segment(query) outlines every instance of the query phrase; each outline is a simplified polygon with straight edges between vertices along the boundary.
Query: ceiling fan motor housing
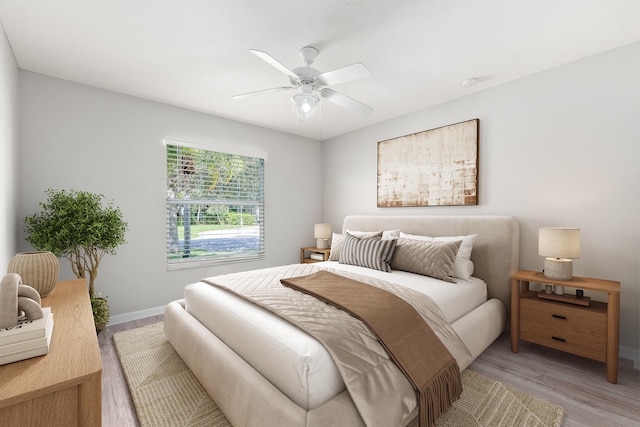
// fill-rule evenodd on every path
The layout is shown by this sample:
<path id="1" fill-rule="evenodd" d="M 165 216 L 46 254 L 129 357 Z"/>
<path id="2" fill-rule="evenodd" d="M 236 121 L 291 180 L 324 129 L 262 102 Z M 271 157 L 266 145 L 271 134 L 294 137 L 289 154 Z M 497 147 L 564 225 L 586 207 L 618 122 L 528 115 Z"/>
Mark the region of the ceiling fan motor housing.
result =
<path id="1" fill-rule="evenodd" d="M 314 90 L 325 84 L 321 80 L 316 77 L 322 73 L 318 70 L 307 66 L 308 67 L 302 67 L 296 68 L 292 71 L 298 76 L 297 80 L 292 77 L 290 79 L 291 84 L 295 86 L 302 85 L 306 84 L 311 86 Z"/>

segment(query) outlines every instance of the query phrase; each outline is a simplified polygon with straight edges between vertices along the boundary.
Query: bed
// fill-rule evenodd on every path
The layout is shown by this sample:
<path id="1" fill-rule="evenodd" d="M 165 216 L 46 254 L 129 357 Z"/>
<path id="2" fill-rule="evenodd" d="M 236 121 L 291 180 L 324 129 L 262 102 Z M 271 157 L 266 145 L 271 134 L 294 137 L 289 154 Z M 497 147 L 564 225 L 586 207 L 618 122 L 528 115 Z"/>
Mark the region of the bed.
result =
<path id="1" fill-rule="evenodd" d="M 329 425 L 358 426 L 364 423 L 331 358 L 314 338 L 271 313 L 203 281 L 185 287 L 185 298 L 167 305 L 164 318 L 167 337 L 188 366 L 233 425 L 244 426 L 323 426 Z M 473 277 L 465 279 L 454 278 L 453 284 L 430 278 L 429 292 L 448 323 L 466 347 L 466 356 L 454 354 L 462 371 L 505 330 L 510 299 L 510 277 L 518 268 L 519 231 L 517 220 L 507 216 L 371 216 L 352 215 L 345 218 L 342 232 L 388 232 L 401 233 L 401 238 L 459 236 L 474 236 L 471 258 Z M 421 286 L 425 277 L 402 271 L 384 272 L 336 261 L 329 261 L 311 265 L 303 264 L 263 269 L 270 274 L 305 273 L 325 269 L 341 274 L 359 276 L 401 283 L 404 287 Z M 414 417 L 414 413 L 398 425 L 407 424 Z"/>

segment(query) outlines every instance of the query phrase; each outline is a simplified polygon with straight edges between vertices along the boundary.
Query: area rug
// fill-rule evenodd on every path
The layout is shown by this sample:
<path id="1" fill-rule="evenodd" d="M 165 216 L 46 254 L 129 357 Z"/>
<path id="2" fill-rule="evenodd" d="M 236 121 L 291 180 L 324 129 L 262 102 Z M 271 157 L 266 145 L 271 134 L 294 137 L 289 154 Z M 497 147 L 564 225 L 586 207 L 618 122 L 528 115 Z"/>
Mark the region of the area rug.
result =
<path id="1" fill-rule="evenodd" d="M 227 427 L 231 425 L 173 348 L 164 335 L 163 322 L 143 327 L 115 333 L 113 338 L 132 397 L 141 427 Z M 538 427 L 547 426 L 560 427 L 564 410 L 559 406 L 506 386 L 491 379 L 466 370 L 462 373 L 463 392 L 461 398 L 437 421 L 437 426 L 467 426 L 490 427 L 525 426 Z"/>

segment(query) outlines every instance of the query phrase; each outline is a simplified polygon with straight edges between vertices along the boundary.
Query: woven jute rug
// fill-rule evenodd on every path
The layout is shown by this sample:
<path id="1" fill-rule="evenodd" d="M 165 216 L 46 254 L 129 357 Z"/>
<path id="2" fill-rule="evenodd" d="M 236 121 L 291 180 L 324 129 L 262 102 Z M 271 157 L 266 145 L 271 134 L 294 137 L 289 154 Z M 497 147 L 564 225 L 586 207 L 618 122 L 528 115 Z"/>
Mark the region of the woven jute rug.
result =
<path id="1" fill-rule="evenodd" d="M 141 427 L 226 427 L 231 425 L 175 351 L 164 335 L 163 322 L 144 327 L 115 333 L 113 339 L 126 377 Z M 506 386 L 496 381 L 466 370 L 462 373 L 463 392 L 461 397 L 437 422 L 437 426 L 480 426 L 484 427 L 517 426 L 560 426 L 564 411 L 561 407 Z"/>

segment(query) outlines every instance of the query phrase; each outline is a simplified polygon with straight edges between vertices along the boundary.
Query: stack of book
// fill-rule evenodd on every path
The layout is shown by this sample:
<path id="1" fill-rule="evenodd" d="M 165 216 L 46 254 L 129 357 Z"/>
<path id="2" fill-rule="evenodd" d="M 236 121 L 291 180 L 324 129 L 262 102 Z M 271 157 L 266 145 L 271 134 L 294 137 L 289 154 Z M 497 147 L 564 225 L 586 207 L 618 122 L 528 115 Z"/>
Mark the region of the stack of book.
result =
<path id="1" fill-rule="evenodd" d="M 19 320 L 17 326 L 0 330 L 0 365 L 6 364 L 30 358 L 47 354 L 49 350 L 53 328 L 53 314 L 48 306 L 43 309 L 43 318 L 35 320 L 31 320 L 23 319 Z"/>

